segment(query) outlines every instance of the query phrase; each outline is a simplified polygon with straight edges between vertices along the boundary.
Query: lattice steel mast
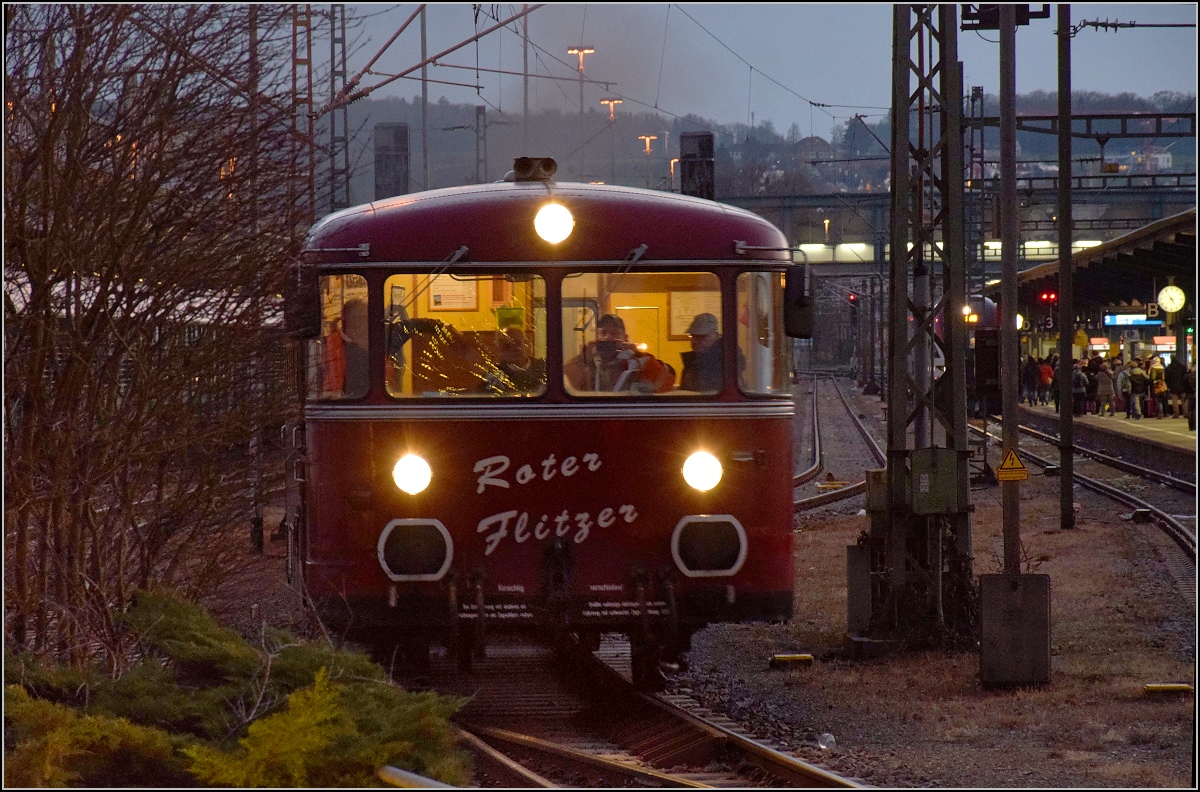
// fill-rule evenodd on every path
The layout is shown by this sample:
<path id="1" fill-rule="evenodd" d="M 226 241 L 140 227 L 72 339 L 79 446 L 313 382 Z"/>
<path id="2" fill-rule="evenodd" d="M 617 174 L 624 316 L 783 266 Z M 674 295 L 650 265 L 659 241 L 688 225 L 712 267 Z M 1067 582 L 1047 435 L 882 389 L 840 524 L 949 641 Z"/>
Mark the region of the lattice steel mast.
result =
<path id="1" fill-rule="evenodd" d="M 962 307 L 966 305 L 963 192 L 962 68 L 957 56 L 957 20 L 956 5 L 895 5 L 894 20 L 888 376 L 886 506 L 872 512 L 870 633 L 874 637 L 937 638 L 974 630 L 972 555 L 969 515 L 968 454 L 966 411 L 966 327 Z M 938 349 L 944 361 L 944 372 L 932 371 Z"/>

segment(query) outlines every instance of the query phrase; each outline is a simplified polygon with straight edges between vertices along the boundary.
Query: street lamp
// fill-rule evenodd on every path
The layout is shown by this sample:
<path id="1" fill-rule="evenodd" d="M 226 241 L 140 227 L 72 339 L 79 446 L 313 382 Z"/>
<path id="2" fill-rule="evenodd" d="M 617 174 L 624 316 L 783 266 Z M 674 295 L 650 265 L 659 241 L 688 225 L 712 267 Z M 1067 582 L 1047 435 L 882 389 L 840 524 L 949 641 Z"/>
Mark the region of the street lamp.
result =
<path id="1" fill-rule="evenodd" d="M 573 55 L 577 55 L 579 62 L 578 69 L 580 77 L 580 113 L 582 117 L 584 111 L 583 98 L 584 66 L 584 56 L 590 54 L 594 54 L 595 50 L 591 47 L 580 45 L 581 46 L 568 49 L 567 54 Z"/>
<path id="2" fill-rule="evenodd" d="M 580 119 L 582 123 L 584 114 L 583 92 L 584 80 L 584 59 L 586 55 L 595 53 L 594 48 L 583 45 L 577 47 L 572 47 L 566 52 L 570 55 L 578 55 Z M 579 176 L 580 180 L 584 180 L 584 152 L 585 144 L 581 143 L 579 148 L 580 164 L 580 169 Z M 581 122 L 581 138 L 584 136 Z"/>
<path id="3" fill-rule="evenodd" d="M 609 118 L 610 124 L 610 142 L 612 169 L 610 183 L 616 184 L 615 167 L 615 106 L 624 101 L 613 97 L 607 97 L 600 100 L 601 104 L 608 106 L 610 114 Z"/>
<path id="4" fill-rule="evenodd" d="M 650 189 L 650 163 L 651 141 L 659 139 L 654 135 L 648 136 L 642 135 L 644 136 L 638 136 L 638 139 L 644 141 L 645 145 L 644 153 L 647 155 L 646 164 L 646 188 Z"/>
<path id="5" fill-rule="evenodd" d="M 675 164 L 679 162 L 681 158 L 671 158 L 669 161 L 670 183 L 670 187 L 671 191 L 674 191 L 674 176 Z"/>
<path id="6" fill-rule="evenodd" d="M 603 105 L 608 105 L 610 114 L 609 117 L 610 122 L 615 120 L 615 105 L 623 103 L 623 100 L 612 98 L 604 98 L 599 101 Z"/>

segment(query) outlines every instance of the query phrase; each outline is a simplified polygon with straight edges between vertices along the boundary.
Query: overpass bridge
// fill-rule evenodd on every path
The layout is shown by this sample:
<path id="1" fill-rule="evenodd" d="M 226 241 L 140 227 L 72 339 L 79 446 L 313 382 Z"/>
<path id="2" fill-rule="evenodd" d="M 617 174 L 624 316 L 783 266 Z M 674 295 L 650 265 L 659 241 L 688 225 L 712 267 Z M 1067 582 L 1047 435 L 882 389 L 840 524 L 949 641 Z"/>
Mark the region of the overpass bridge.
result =
<path id="1" fill-rule="evenodd" d="M 887 275 L 888 267 L 887 236 L 890 195 L 886 192 L 843 192 L 822 194 L 729 196 L 717 200 L 759 214 L 780 228 L 791 243 L 800 247 L 818 277 L 864 276 Z M 1173 216 L 1196 207 L 1196 173 L 1168 173 L 1083 175 L 1071 177 L 1075 236 L 1072 252 L 1094 247 L 1166 217 Z M 1058 258 L 1056 215 L 1058 176 L 1019 177 L 1018 190 L 1022 204 L 1020 227 L 1022 240 L 1018 260 L 1019 270 Z M 991 197 L 999 193 L 998 179 L 977 180 L 965 194 L 968 205 L 968 223 L 988 230 L 992 223 Z M 984 230 L 981 246 L 968 251 L 968 275 L 984 279 L 998 276 L 1000 263 L 1000 244 Z"/>

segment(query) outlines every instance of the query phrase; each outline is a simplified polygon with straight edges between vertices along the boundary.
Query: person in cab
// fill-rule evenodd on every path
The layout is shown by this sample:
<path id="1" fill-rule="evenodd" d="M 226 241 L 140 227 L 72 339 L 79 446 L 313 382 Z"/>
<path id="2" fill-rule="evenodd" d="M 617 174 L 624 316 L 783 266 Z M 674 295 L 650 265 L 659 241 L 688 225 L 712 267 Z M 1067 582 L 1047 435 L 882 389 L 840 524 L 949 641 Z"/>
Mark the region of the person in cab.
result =
<path id="1" fill-rule="evenodd" d="M 484 383 L 485 392 L 500 394 L 537 395 L 544 390 L 546 383 L 546 367 L 545 360 L 531 356 L 529 341 L 525 332 L 516 327 L 509 327 L 496 334 L 496 346 L 498 354 L 498 361 Z"/>
<path id="2" fill-rule="evenodd" d="M 722 337 L 719 331 L 717 318 L 711 313 L 703 312 L 695 316 L 685 332 L 689 335 L 692 349 L 681 354 L 683 367 L 679 389 L 703 392 L 716 392 L 722 388 L 724 378 Z"/>
<path id="3" fill-rule="evenodd" d="M 584 350 L 564 364 L 564 375 L 568 385 L 575 391 L 588 392 L 608 391 L 612 392 L 659 393 L 670 391 L 674 387 L 675 373 L 670 366 L 647 353 L 641 351 L 628 339 L 623 319 L 613 314 L 604 314 L 596 322 L 596 340 L 586 344 Z"/>

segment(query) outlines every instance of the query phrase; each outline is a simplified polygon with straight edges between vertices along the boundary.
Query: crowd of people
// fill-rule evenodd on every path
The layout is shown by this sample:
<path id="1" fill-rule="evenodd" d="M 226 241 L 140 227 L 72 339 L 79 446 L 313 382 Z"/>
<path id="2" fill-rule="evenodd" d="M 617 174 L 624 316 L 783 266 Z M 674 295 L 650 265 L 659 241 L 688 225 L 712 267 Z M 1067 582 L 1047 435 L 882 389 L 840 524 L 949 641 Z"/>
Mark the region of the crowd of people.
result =
<path id="1" fill-rule="evenodd" d="M 1137 420 L 1144 418 L 1187 418 L 1189 429 L 1195 429 L 1196 367 L 1194 363 L 1189 366 L 1176 356 L 1165 366 L 1160 356 L 1134 357 L 1127 364 L 1121 355 L 1107 360 L 1096 354 L 1089 359 L 1074 359 L 1071 371 L 1072 413 L 1078 415 L 1114 416 L 1123 409 L 1126 419 Z M 1031 405 L 1047 405 L 1052 399 L 1056 412 L 1059 408 L 1060 393 L 1057 381 L 1058 356 L 1053 354 L 1046 358 L 1028 357 L 1021 370 L 1021 401 Z"/>

